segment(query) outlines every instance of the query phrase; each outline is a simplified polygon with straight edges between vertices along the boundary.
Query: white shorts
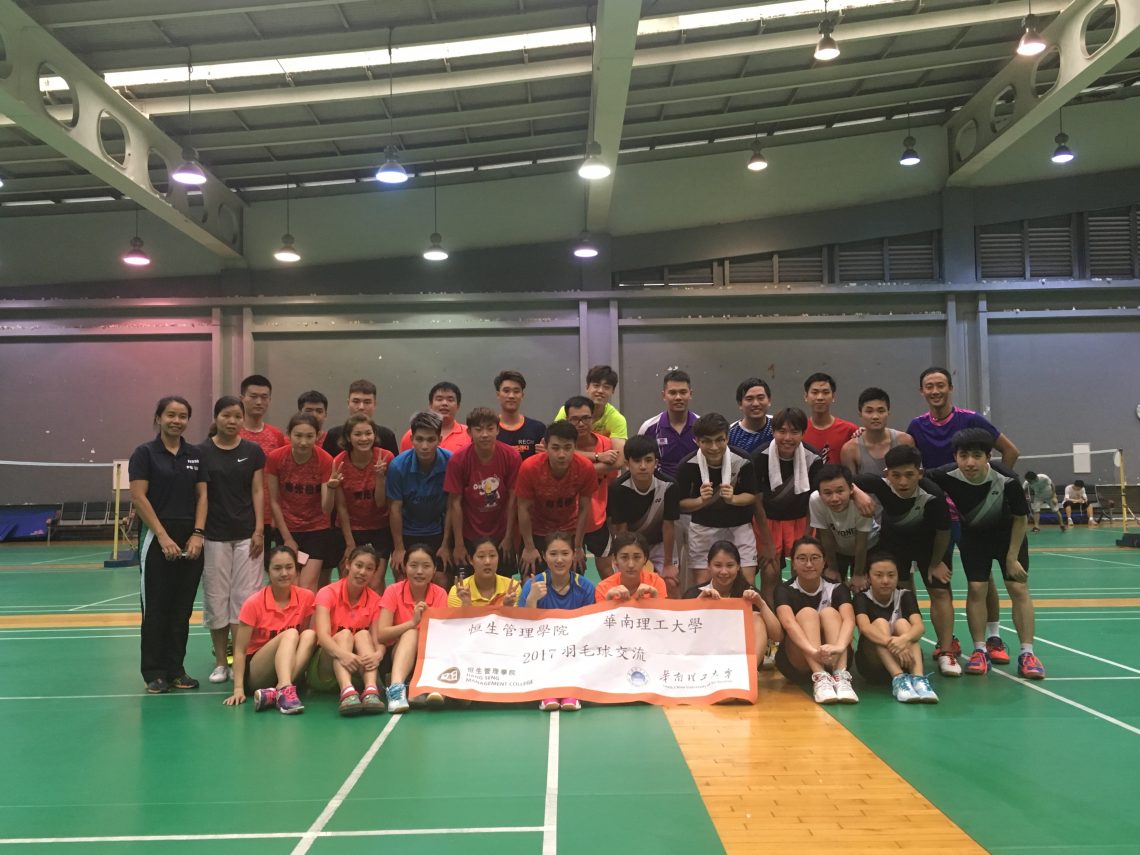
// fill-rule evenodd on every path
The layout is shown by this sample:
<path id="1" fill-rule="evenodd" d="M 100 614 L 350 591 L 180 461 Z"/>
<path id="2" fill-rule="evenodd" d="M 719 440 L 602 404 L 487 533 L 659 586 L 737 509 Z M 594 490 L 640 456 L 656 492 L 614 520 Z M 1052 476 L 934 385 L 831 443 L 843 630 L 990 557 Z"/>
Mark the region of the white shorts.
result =
<path id="1" fill-rule="evenodd" d="M 755 537 L 751 523 L 729 528 L 711 528 L 692 522 L 689 527 L 688 542 L 689 567 L 695 569 L 706 569 L 708 552 L 714 542 L 721 540 L 727 540 L 733 542 L 740 553 L 740 565 L 756 567 L 757 563 L 757 554 Z"/>
<path id="2" fill-rule="evenodd" d="M 1030 507 L 1033 512 L 1037 512 L 1046 507 L 1051 508 L 1054 512 L 1058 511 L 1058 503 L 1056 499 L 1032 499 L 1030 502 Z"/>
<path id="3" fill-rule="evenodd" d="M 220 541 L 206 540 L 204 544 L 204 567 L 202 579 L 203 593 L 203 624 L 209 629 L 221 629 L 239 622 L 239 615 L 242 604 L 263 585 L 264 572 L 261 560 L 250 558 L 251 539 L 234 541 Z"/>

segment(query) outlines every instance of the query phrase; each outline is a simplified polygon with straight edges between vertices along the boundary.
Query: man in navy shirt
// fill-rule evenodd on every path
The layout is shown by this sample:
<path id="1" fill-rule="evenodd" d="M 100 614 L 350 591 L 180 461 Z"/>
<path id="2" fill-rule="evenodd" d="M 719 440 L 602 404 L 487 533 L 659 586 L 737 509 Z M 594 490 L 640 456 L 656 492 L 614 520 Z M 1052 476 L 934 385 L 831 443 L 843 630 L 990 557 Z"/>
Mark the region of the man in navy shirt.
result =
<path id="1" fill-rule="evenodd" d="M 446 535 L 447 496 L 444 488 L 446 467 L 452 453 L 439 447 L 442 419 L 434 412 L 425 411 L 415 414 L 410 423 L 412 448 L 399 454 L 389 463 L 386 479 L 386 490 L 389 506 L 389 519 L 394 545 L 391 561 L 392 571 L 402 579 L 403 561 L 406 547 L 415 543 L 426 543 L 438 557 L 436 583 L 449 589 L 450 581 L 443 572 L 448 563 L 449 551 Z"/>

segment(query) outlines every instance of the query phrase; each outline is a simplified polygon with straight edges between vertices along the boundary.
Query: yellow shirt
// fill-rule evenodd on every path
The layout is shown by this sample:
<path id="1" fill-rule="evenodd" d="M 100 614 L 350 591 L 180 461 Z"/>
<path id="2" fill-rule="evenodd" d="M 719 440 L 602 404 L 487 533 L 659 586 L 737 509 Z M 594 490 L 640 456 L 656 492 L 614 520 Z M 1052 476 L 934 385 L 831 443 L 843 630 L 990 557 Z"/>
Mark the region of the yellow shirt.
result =
<path id="1" fill-rule="evenodd" d="M 485 598 L 476 585 L 474 574 L 465 578 L 461 584 L 471 592 L 471 606 L 488 606 L 498 604 L 510 590 L 512 579 L 501 575 L 496 575 L 496 585 L 494 595 L 490 598 Z M 458 595 L 457 586 L 453 586 L 449 593 L 448 600 L 449 607 L 459 607 L 463 605 Z"/>

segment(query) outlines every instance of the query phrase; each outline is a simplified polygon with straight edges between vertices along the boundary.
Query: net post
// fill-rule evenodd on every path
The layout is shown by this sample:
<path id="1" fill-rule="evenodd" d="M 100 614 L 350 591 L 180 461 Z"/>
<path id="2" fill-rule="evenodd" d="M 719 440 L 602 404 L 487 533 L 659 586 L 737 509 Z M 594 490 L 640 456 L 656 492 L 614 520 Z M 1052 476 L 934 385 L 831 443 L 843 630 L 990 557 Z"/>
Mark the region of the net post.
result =
<path id="1" fill-rule="evenodd" d="M 113 465 L 113 545 L 111 557 L 112 561 L 117 561 L 119 557 L 119 531 L 120 509 L 120 488 L 121 465 L 117 460 Z"/>
<path id="2" fill-rule="evenodd" d="M 123 470 L 123 461 L 117 460 L 112 462 L 113 484 L 113 545 L 111 557 L 104 561 L 103 568 L 119 568 L 133 565 L 138 561 L 137 551 L 126 544 L 123 545 L 122 554 L 120 554 L 121 494 L 121 478 Z"/>
<path id="3" fill-rule="evenodd" d="M 1130 511 L 1127 500 L 1126 493 L 1127 482 L 1126 484 L 1125 464 L 1124 449 L 1118 449 L 1119 463 L 1119 471 L 1121 491 L 1122 533 L 1127 535 Z"/>

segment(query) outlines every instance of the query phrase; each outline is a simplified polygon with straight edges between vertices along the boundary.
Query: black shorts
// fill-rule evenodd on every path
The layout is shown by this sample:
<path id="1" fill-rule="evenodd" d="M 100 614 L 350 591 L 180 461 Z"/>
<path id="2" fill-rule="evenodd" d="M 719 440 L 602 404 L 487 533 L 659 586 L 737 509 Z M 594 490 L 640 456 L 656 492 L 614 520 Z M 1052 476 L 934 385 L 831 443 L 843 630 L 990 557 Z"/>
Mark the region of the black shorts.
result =
<path id="1" fill-rule="evenodd" d="M 856 649 L 853 661 L 856 669 L 862 678 L 869 683 L 881 685 L 890 685 L 892 677 L 886 669 L 877 651 L 877 644 L 861 639 Z"/>
<path id="2" fill-rule="evenodd" d="M 1001 569 L 1003 578 L 1009 580 L 1004 563 L 1010 539 L 1010 530 L 1003 530 L 976 535 L 965 533 L 958 545 L 959 552 L 966 577 L 969 582 L 987 582 L 991 577 L 993 561 L 997 561 Z M 1021 565 L 1028 574 L 1029 568 L 1029 559 L 1028 540 L 1023 537 L 1018 556 Z"/>
<path id="3" fill-rule="evenodd" d="M 854 564 L 854 556 L 843 554 L 836 552 L 836 568 L 827 568 L 825 576 L 833 580 L 838 580 L 845 583 L 849 580 Z"/>
<path id="4" fill-rule="evenodd" d="M 437 555 L 438 551 L 442 544 L 444 536 L 443 532 L 426 535 L 410 535 L 405 533 L 404 537 L 405 553 L 413 546 L 426 546 L 436 564 L 437 570 L 443 569 L 442 564 Z"/>
<path id="5" fill-rule="evenodd" d="M 929 564 L 932 543 L 922 543 L 899 540 L 900 541 L 880 541 L 876 550 L 887 552 L 896 562 L 900 583 L 909 582 L 913 574 L 912 565 L 917 565 L 925 587 L 928 591 L 932 589 L 941 589 L 950 590 L 950 582 L 940 582 L 929 577 Z M 947 566 L 952 569 L 953 544 L 948 547 L 943 559 Z"/>
<path id="6" fill-rule="evenodd" d="M 811 673 L 806 670 L 801 671 L 794 666 L 789 657 L 786 648 L 790 642 L 786 640 L 778 646 L 774 661 L 775 668 L 790 682 L 807 685 L 810 681 Z"/>
<path id="7" fill-rule="evenodd" d="M 608 557 L 610 554 L 611 536 L 608 525 L 603 525 L 594 531 L 586 534 L 584 538 L 584 548 L 596 557 Z"/>
<path id="8" fill-rule="evenodd" d="M 355 543 L 358 547 L 369 543 L 381 558 L 388 559 L 393 551 L 393 540 L 390 529 L 384 528 L 380 529 L 353 531 L 352 535 Z"/>
<path id="9" fill-rule="evenodd" d="M 343 549 L 341 539 L 335 530 L 330 528 L 316 531 L 302 532 L 293 532 L 292 537 L 297 544 L 299 551 L 307 553 L 311 559 L 321 560 L 327 568 L 339 563 Z"/>

